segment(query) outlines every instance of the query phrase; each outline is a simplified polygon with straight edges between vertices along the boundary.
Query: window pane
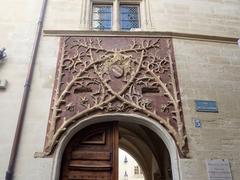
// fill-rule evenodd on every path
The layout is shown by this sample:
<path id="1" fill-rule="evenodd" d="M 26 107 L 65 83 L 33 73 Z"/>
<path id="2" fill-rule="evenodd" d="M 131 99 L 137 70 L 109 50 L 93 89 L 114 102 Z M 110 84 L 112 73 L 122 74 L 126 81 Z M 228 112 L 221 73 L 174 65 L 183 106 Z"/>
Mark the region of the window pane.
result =
<path id="1" fill-rule="evenodd" d="M 120 5 L 120 16 L 121 30 L 129 30 L 133 28 L 138 28 L 140 27 L 139 18 L 139 6 L 137 5 Z"/>
<path id="2" fill-rule="evenodd" d="M 138 14 L 122 14 L 121 17 L 121 21 L 127 21 L 131 20 L 132 21 L 138 21 Z"/>
<path id="3" fill-rule="evenodd" d="M 93 13 L 93 20 L 98 20 L 107 21 L 111 21 L 111 14 L 109 13 L 100 13 L 102 14 L 97 13 Z"/>
<path id="4" fill-rule="evenodd" d="M 111 21 L 93 21 L 93 29 L 102 30 L 110 30 L 111 28 Z"/>
<path id="5" fill-rule="evenodd" d="M 122 21 L 121 24 L 121 29 L 124 30 L 129 30 L 133 28 L 139 28 L 139 22 L 137 21 Z"/>
<path id="6" fill-rule="evenodd" d="M 102 5 L 94 5 L 93 10 L 93 12 L 98 13 L 111 13 L 112 11 L 111 6 L 109 5 L 104 6 Z"/>
<path id="7" fill-rule="evenodd" d="M 95 5 L 93 6 L 92 23 L 92 28 L 95 30 L 110 30 L 112 27 L 112 6 L 110 5 Z"/>

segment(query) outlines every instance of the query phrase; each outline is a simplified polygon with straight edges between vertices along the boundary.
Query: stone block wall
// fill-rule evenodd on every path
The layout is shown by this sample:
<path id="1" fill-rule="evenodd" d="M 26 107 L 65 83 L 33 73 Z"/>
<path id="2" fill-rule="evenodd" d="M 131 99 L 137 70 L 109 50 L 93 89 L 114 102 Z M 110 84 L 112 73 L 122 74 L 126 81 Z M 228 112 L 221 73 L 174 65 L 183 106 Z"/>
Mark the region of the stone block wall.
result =
<path id="1" fill-rule="evenodd" d="M 52 171 L 52 158 L 34 158 L 34 154 L 37 152 L 42 152 L 44 146 L 46 134 L 49 113 L 52 94 L 53 86 L 53 82 L 55 77 L 56 65 L 57 58 L 59 46 L 59 38 L 51 37 L 43 37 L 39 49 L 39 53 L 36 64 L 35 69 L 31 90 L 28 103 L 28 107 L 26 113 L 24 125 L 20 144 L 21 144 L 18 155 L 15 173 L 16 180 L 30 180 L 34 179 L 38 180 L 50 180 Z"/>
<path id="2" fill-rule="evenodd" d="M 0 79 L 3 80 L 4 79 L 8 81 L 8 85 L 6 90 L 0 90 L 0 121 L 1 125 L 0 130 L 0 179 L 4 179 L 5 173 L 7 169 L 10 153 L 15 132 L 20 105 L 23 92 L 24 81 L 25 81 L 29 64 L 30 57 L 32 49 L 32 45 L 34 40 L 34 35 L 36 28 L 37 20 L 41 6 L 41 0 L 37 0 L 33 1 L 29 0 L 23 1 L 16 0 L 12 1 L 6 1 L 0 0 L 0 14 L 1 12 L 0 21 L 0 48 L 5 47 L 7 55 L 6 61 L 0 64 Z"/>
<path id="3" fill-rule="evenodd" d="M 155 30 L 168 31 L 180 32 L 198 34 L 203 34 L 223 36 L 232 36 L 236 37 L 240 36 L 240 1 L 236 0 L 183 0 L 179 1 L 173 0 L 160 0 L 156 1 L 154 0 L 150 0 L 152 23 L 153 21 L 153 27 Z"/>
<path id="4" fill-rule="evenodd" d="M 189 142 L 190 154 L 190 159 L 181 160 L 184 180 L 200 180 L 207 179 L 206 160 L 211 159 L 229 159 L 234 180 L 238 180 L 240 173 L 240 138 L 240 72 L 239 58 L 240 56 L 240 50 L 237 45 L 195 41 L 179 40 L 174 39 L 174 44 L 177 67 L 182 98 L 185 122 Z M 196 112 L 194 99 L 211 100 L 217 101 L 219 113 L 214 113 Z M 194 118 L 200 119 L 202 123 L 202 128 L 195 128 L 194 123 Z"/>
<path id="5" fill-rule="evenodd" d="M 145 6 L 147 8 L 142 8 L 141 12 L 144 17 L 142 20 L 142 26 L 146 28 L 142 30 L 155 31 L 166 31 L 186 33 L 225 36 L 236 37 L 240 36 L 240 0 L 183 0 L 179 1 L 173 0 L 144 0 Z M 72 1 L 64 0 L 58 1 L 54 0 L 50 0 L 48 5 L 47 18 L 45 25 L 45 30 L 82 30 L 88 28 L 90 23 L 90 4 L 88 0 L 70 0 Z M 147 23 L 151 25 L 146 25 Z"/>

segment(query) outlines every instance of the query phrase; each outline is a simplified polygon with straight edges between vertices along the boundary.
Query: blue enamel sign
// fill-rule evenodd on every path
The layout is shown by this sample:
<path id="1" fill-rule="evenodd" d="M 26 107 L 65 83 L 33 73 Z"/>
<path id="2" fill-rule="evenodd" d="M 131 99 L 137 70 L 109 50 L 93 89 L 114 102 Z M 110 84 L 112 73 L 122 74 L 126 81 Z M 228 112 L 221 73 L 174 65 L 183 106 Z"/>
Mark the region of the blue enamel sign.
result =
<path id="1" fill-rule="evenodd" d="M 195 128 L 201 128 L 201 120 L 199 119 L 194 119 L 194 122 Z"/>
<path id="2" fill-rule="evenodd" d="M 218 111 L 218 110 L 217 106 L 216 101 L 202 100 L 195 100 L 196 110 L 196 111 L 201 112 L 213 112 L 217 113 Z"/>

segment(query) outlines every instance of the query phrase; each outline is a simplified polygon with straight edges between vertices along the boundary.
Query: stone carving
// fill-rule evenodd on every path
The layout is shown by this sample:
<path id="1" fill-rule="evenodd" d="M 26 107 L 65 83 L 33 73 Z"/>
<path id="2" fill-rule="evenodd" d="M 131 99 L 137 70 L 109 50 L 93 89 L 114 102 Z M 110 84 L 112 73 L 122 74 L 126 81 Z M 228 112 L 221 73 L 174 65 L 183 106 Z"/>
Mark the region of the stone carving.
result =
<path id="1" fill-rule="evenodd" d="M 50 155 L 57 144 L 61 136 L 67 129 L 71 125 L 79 121 L 84 117 L 99 113 L 120 112 L 141 114 L 141 115 L 150 117 L 164 126 L 175 140 L 180 152 L 181 156 L 185 157 L 188 151 L 187 146 L 181 106 L 175 69 L 171 39 L 165 38 L 138 38 L 114 37 L 66 37 L 62 39 L 60 57 L 58 64 L 54 91 L 44 153 L 46 155 Z"/>

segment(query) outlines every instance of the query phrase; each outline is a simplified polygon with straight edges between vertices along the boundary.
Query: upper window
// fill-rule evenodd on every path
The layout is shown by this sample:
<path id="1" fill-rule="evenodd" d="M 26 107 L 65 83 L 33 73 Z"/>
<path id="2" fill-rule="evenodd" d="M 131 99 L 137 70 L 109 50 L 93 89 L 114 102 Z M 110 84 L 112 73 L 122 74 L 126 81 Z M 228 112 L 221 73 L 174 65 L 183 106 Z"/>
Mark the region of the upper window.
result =
<path id="1" fill-rule="evenodd" d="M 120 26 L 121 30 L 129 30 L 139 28 L 139 6 L 137 5 L 120 5 Z"/>
<path id="2" fill-rule="evenodd" d="M 139 5 L 125 4 L 120 4 L 120 5 L 116 7 L 115 5 L 111 4 L 106 5 L 102 4 L 93 4 L 92 9 L 92 29 L 95 30 L 119 30 L 128 31 L 128 30 L 140 28 L 140 14 Z"/>
<path id="3" fill-rule="evenodd" d="M 95 30 L 111 30 L 112 26 L 112 6 L 110 5 L 93 5 L 92 22 L 92 28 Z"/>

